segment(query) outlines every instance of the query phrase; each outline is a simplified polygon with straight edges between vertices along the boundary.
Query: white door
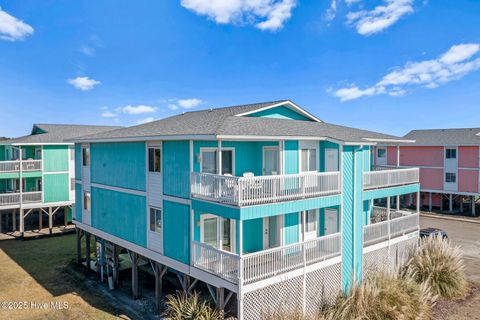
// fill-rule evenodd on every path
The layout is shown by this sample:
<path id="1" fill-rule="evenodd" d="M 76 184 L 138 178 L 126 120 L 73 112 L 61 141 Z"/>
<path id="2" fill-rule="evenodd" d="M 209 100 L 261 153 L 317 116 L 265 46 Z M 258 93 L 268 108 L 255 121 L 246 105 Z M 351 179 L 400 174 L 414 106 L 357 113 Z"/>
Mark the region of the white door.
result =
<path id="1" fill-rule="evenodd" d="M 263 218 L 263 249 L 265 250 L 270 248 L 279 247 L 282 242 L 282 236 L 281 231 L 282 227 L 283 215 L 267 217 Z"/>
<path id="2" fill-rule="evenodd" d="M 328 148 L 326 149 L 325 150 L 325 171 L 328 172 L 334 172 L 339 171 L 338 151 L 339 150 L 335 149 Z"/>
<path id="3" fill-rule="evenodd" d="M 387 166 L 387 149 L 385 148 L 376 147 L 376 165 L 379 166 Z"/>
<path id="4" fill-rule="evenodd" d="M 265 147 L 263 151 L 263 175 L 275 175 L 279 174 L 279 148 L 277 147 Z"/>
<path id="5" fill-rule="evenodd" d="M 317 238 L 318 236 L 318 209 L 316 209 L 312 210 L 304 211 L 305 226 L 304 228 L 305 232 L 304 237 L 304 241 L 306 241 Z"/>
<path id="6" fill-rule="evenodd" d="M 338 232 L 338 210 L 334 209 L 325 209 L 325 221 L 324 234 L 326 235 L 333 234 Z"/>
<path id="7" fill-rule="evenodd" d="M 444 156 L 444 189 L 448 191 L 458 191 L 458 149 L 455 147 L 445 147 Z"/>
<path id="8" fill-rule="evenodd" d="M 200 235 L 200 241 L 213 247 L 226 251 L 236 253 L 236 241 L 235 243 L 236 235 L 236 228 L 234 220 L 224 218 L 220 217 L 210 214 L 204 214 L 201 216 Z"/>

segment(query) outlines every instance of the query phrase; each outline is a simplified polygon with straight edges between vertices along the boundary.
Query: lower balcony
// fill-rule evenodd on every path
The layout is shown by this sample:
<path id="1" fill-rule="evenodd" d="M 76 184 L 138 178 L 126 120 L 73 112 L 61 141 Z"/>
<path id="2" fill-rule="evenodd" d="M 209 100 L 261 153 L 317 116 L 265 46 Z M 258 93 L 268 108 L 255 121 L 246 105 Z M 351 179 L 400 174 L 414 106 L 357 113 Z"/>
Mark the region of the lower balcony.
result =
<path id="1" fill-rule="evenodd" d="M 233 283 L 248 284 L 282 274 L 339 256 L 341 255 L 341 233 L 336 233 L 306 241 L 247 254 L 241 256 L 236 254 L 221 250 L 206 244 L 195 241 L 192 242 L 193 255 L 192 258 L 192 266 L 208 272 Z"/>
<path id="2" fill-rule="evenodd" d="M 373 207 L 373 217 L 370 225 L 363 226 L 363 239 L 364 247 L 403 236 L 419 230 L 419 213 L 415 213 L 410 211 L 398 210 L 390 209 L 390 219 L 388 219 L 388 212 L 387 208 L 381 207 Z"/>
<path id="3" fill-rule="evenodd" d="M 33 203 L 42 202 L 42 191 L 33 191 L 35 192 L 11 193 L 6 193 L 0 194 L 0 206 L 5 206 L 18 205 L 21 203 Z"/>
<path id="4" fill-rule="evenodd" d="M 18 160 L 15 160 L 11 161 L 0 161 L 0 173 L 4 173 L 19 172 L 20 168 L 23 172 L 38 171 L 42 170 L 42 160 L 24 160 L 20 161 Z"/>
<path id="5" fill-rule="evenodd" d="M 228 175 L 221 175 L 193 172 L 191 179 L 191 190 L 193 197 L 210 201 L 223 203 L 236 206 L 246 206 L 264 204 L 339 194 L 341 190 L 340 172 L 313 172 L 296 174 L 280 175 L 256 176 L 247 176 L 239 177 Z"/>

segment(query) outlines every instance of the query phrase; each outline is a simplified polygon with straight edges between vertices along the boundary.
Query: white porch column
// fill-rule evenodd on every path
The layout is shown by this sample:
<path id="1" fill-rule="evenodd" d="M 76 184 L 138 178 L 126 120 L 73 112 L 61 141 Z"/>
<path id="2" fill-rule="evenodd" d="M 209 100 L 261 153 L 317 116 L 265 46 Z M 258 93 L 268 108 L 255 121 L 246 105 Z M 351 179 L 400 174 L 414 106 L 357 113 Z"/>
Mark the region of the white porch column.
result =
<path id="1" fill-rule="evenodd" d="M 24 209 L 22 208 L 20 208 L 19 213 L 20 230 L 19 230 L 21 234 L 21 237 L 24 237 Z"/>
<path id="2" fill-rule="evenodd" d="M 400 165 L 400 147 L 401 146 L 397 145 L 397 162 L 396 164 L 398 168 Z"/>
<path id="3" fill-rule="evenodd" d="M 238 230 L 239 234 L 238 236 L 239 242 L 238 246 L 239 248 L 239 252 L 238 254 L 240 258 L 239 260 L 238 267 L 239 268 L 238 273 L 239 280 L 237 297 L 238 302 L 237 305 L 238 310 L 237 311 L 237 316 L 239 320 L 243 320 L 243 296 L 242 292 L 243 282 L 243 259 L 242 261 L 243 253 L 243 222 L 242 220 L 238 220 Z"/>
<path id="4" fill-rule="evenodd" d="M 449 212 L 451 213 L 453 210 L 453 195 L 451 194 L 449 194 Z"/>
<path id="5" fill-rule="evenodd" d="M 463 200 L 464 200 L 463 196 L 460 196 L 460 212 L 463 213 L 464 209 L 464 205 Z"/>
<path id="6" fill-rule="evenodd" d="M 440 211 L 443 211 L 443 205 L 444 195 L 442 194 L 440 194 L 441 201 L 440 202 Z"/>
<path id="7" fill-rule="evenodd" d="M 427 193 L 429 194 L 429 211 L 432 211 L 432 194 L 431 192 Z"/>
<path id="8" fill-rule="evenodd" d="M 222 147 L 222 141 L 220 140 L 218 140 L 217 155 L 217 173 L 220 175 L 222 175 L 222 151 L 221 153 Z"/>
<path id="9" fill-rule="evenodd" d="M 417 213 L 421 212 L 420 211 L 420 192 L 419 190 L 416 194 L 416 203 Z"/>
<path id="10" fill-rule="evenodd" d="M 390 201 L 391 201 L 390 197 L 387 197 L 387 219 L 390 220 L 391 210 L 391 205 Z"/>
<path id="11" fill-rule="evenodd" d="M 396 210 L 399 211 L 400 209 L 400 195 L 397 195 L 396 198 Z"/>

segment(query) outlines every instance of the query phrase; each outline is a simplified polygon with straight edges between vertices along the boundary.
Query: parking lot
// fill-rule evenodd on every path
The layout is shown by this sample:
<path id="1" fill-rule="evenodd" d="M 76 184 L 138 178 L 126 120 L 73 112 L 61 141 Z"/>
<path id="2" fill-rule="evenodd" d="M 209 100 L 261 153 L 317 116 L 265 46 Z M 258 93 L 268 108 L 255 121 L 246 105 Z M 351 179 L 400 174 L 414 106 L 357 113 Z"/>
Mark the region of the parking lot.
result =
<path id="1" fill-rule="evenodd" d="M 420 228 L 433 227 L 442 229 L 446 231 L 451 241 L 456 245 L 460 246 L 463 252 L 466 265 L 466 271 L 468 279 L 476 282 L 480 282 L 480 224 L 467 222 L 466 222 L 421 216 L 420 221 Z"/>

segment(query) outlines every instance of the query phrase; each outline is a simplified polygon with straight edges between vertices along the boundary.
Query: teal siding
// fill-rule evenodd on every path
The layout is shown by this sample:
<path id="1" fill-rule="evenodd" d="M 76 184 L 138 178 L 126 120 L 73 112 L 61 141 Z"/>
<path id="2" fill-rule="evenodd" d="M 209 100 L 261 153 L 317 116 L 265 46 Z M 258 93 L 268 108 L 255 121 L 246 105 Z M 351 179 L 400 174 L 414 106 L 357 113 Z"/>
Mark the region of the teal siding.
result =
<path id="1" fill-rule="evenodd" d="M 91 219 L 91 225 L 93 227 L 130 242 L 141 246 L 146 247 L 146 231 L 147 227 L 146 212 L 146 197 L 124 193 L 98 188 L 92 187 L 91 192 L 91 206 L 92 210 Z"/>
<path id="2" fill-rule="evenodd" d="M 287 140 L 289 141 L 285 141 L 284 158 L 284 173 L 287 174 L 294 174 L 299 172 L 299 155 L 298 148 L 299 146 L 298 141 L 292 140 Z"/>
<path id="3" fill-rule="evenodd" d="M 371 159 L 370 152 L 370 146 L 365 146 L 363 150 L 363 171 L 370 171 L 371 166 L 370 159 Z"/>
<path id="4" fill-rule="evenodd" d="M 163 190 L 164 194 L 177 197 L 186 198 L 190 198 L 190 175 L 189 146 L 189 141 L 167 141 L 163 143 Z"/>
<path id="5" fill-rule="evenodd" d="M 298 212 L 312 209 L 335 206 L 340 204 L 341 200 L 341 195 L 334 195 L 332 196 L 304 199 L 294 201 L 282 202 L 277 203 L 253 206 L 241 208 L 240 211 L 241 219 L 244 220 L 252 219 L 261 217 L 272 216 L 278 215 L 279 213 L 292 212 Z"/>
<path id="6" fill-rule="evenodd" d="M 190 239 L 189 232 L 190 228 L 189 217 L 190 206 L 167 201 L 164 201 L 163 213 L 164 223 L 164 254 L 166 256 L 186 264 L 189 264 L 190 260 Z"/>
<path id="7" fill-rule="evenodd" d="M 259 219 L 248 220 L 243 222 L 243 249 L 244 253 L 249 253 L 263 250 L 263 219 L 259 218 Z"/>
<path id="8" fill-rule="evenodd" d="M 226 218 L 238 220 L 240 219 L 240 208 L 236 207 L 222 205 L 212 202 L 205 201 L 194 199 L 192 199 L 192 208 L 196 211 L 205 213 L 209 213 Z"/>
<path id="9" fill-rule="evenodd" d="M 344 291 L 348 291 L 355 279 L 362 279 L 362 259 L 363 255 L 362 224 L 362 201 L 363 153 L 355 147 L 349 146 L 345 146 L 342 153 L 343 161 L 343 213 L 342 236 L 342 286 Z"/>
<path id="10" fill-rule="evenodd" d="M 68 171 L 68 164 L 69 160 L 68 155 L 68 145 L 47 145 L 43 147 L 43 167 L 45 172 L 57 172 Z"/>
<path id="11" fill-rule="evenodd" d="M 75 145 L 75 176 L 77 180 L 81 180 L 82 174 L 82 153 L 81 144 L 77 143 Z"/>
<path id="12" fill-rule="evenodd" d="M 299 241 L 299 213 L 297 212 L 293 212 L 295 213 L 291 213 L 285 214 L 284 219 L 284 245 L 288 245 Z"/>
<path id="13" fill-rule="evenodd" d="M 0 161 L 4 161 L 7 160 L 6 157 L 6 153 L 5 149 L 6 150 L 4 145 L 0 145 Z"/>
<path id="14" fill-rule="evenodd" d="M 278 142 L 276 141 L 255 142 L 247 141 L 224 141 L 222 144 L 222 148 L 234 148 L 235 160 L 235 176 L 242 176 L 244 172 L 253 172 L 255 176 L 263 175 L 263 169 L 262 165 L 263 155 L 263 146 L 278 146 Z M 194 172 L 200 172 L 200 165 L 199 158 L 195 155 L 200 155 L 201 148 L 218 148 L 218 141 L 194 141 L 193 151 L 194 155 Z"/>
<path id="15" fill-rule="evenodd" d="M 321 141 L 320 144 L 320 152 L 319 150 L 320 156 L 320 165 L 319 167 L 321 172 L 324 172 L 325 170 L 325 149 L 335 149 L 339 150 L 339 145 L 335 143 L 328 141 Z M 339 160 L 340 163 L 340 154 L 338 158 Z M 339 163 L 338 168 L 340 168 L 340 164 Z"/>
<path id="16" fill-rule="evenodd" d="M 106 185 L 143 191 L 146 191 L 146 154 L 144 142 L 130 142 L 126 143 L 94 143 L 90 145 L 91 155 L 91 182 Z"/>
<path id="17" fill-rule="evenodd" d="M 43 180 L 43 185 L 44 201 L 45 203 L 54 202 L 69 201 L 69 191 L 70 185 L 69 181 L 68 172 L 63 174 L 48 174 L 44 175 Z"/>
<path id="18" fill-rule="evenodd" d="M 394 187 L 377 189 L 366 191 L 363 194 L 363 199 L 366 200 L 376 199 L 383 198 L 390 196 L 390 197 L 398 195 L 408 194 L 412 193 L 417 192 L 420 190 L 420 184 L 412 184 L 408 185 Z"/>
<path id="19" fill-rule="evenodd" d="M 76 221 L 81 222 L 82 222 L 82 206 L 83 196 L 82 185 L 80 184 L 75 184 L 75 211 Z"/>
<path id="20" fill-rule="evenodd" d="M 272 108 L 254 113 L 253 113 L 247 116 L 256 117 L 263 117 L 270 118 L 285 119 L 296 120 L 311 121 L 315 121 L 287 107 L 283 106 L 277 106 L 279 107 Z"/>

